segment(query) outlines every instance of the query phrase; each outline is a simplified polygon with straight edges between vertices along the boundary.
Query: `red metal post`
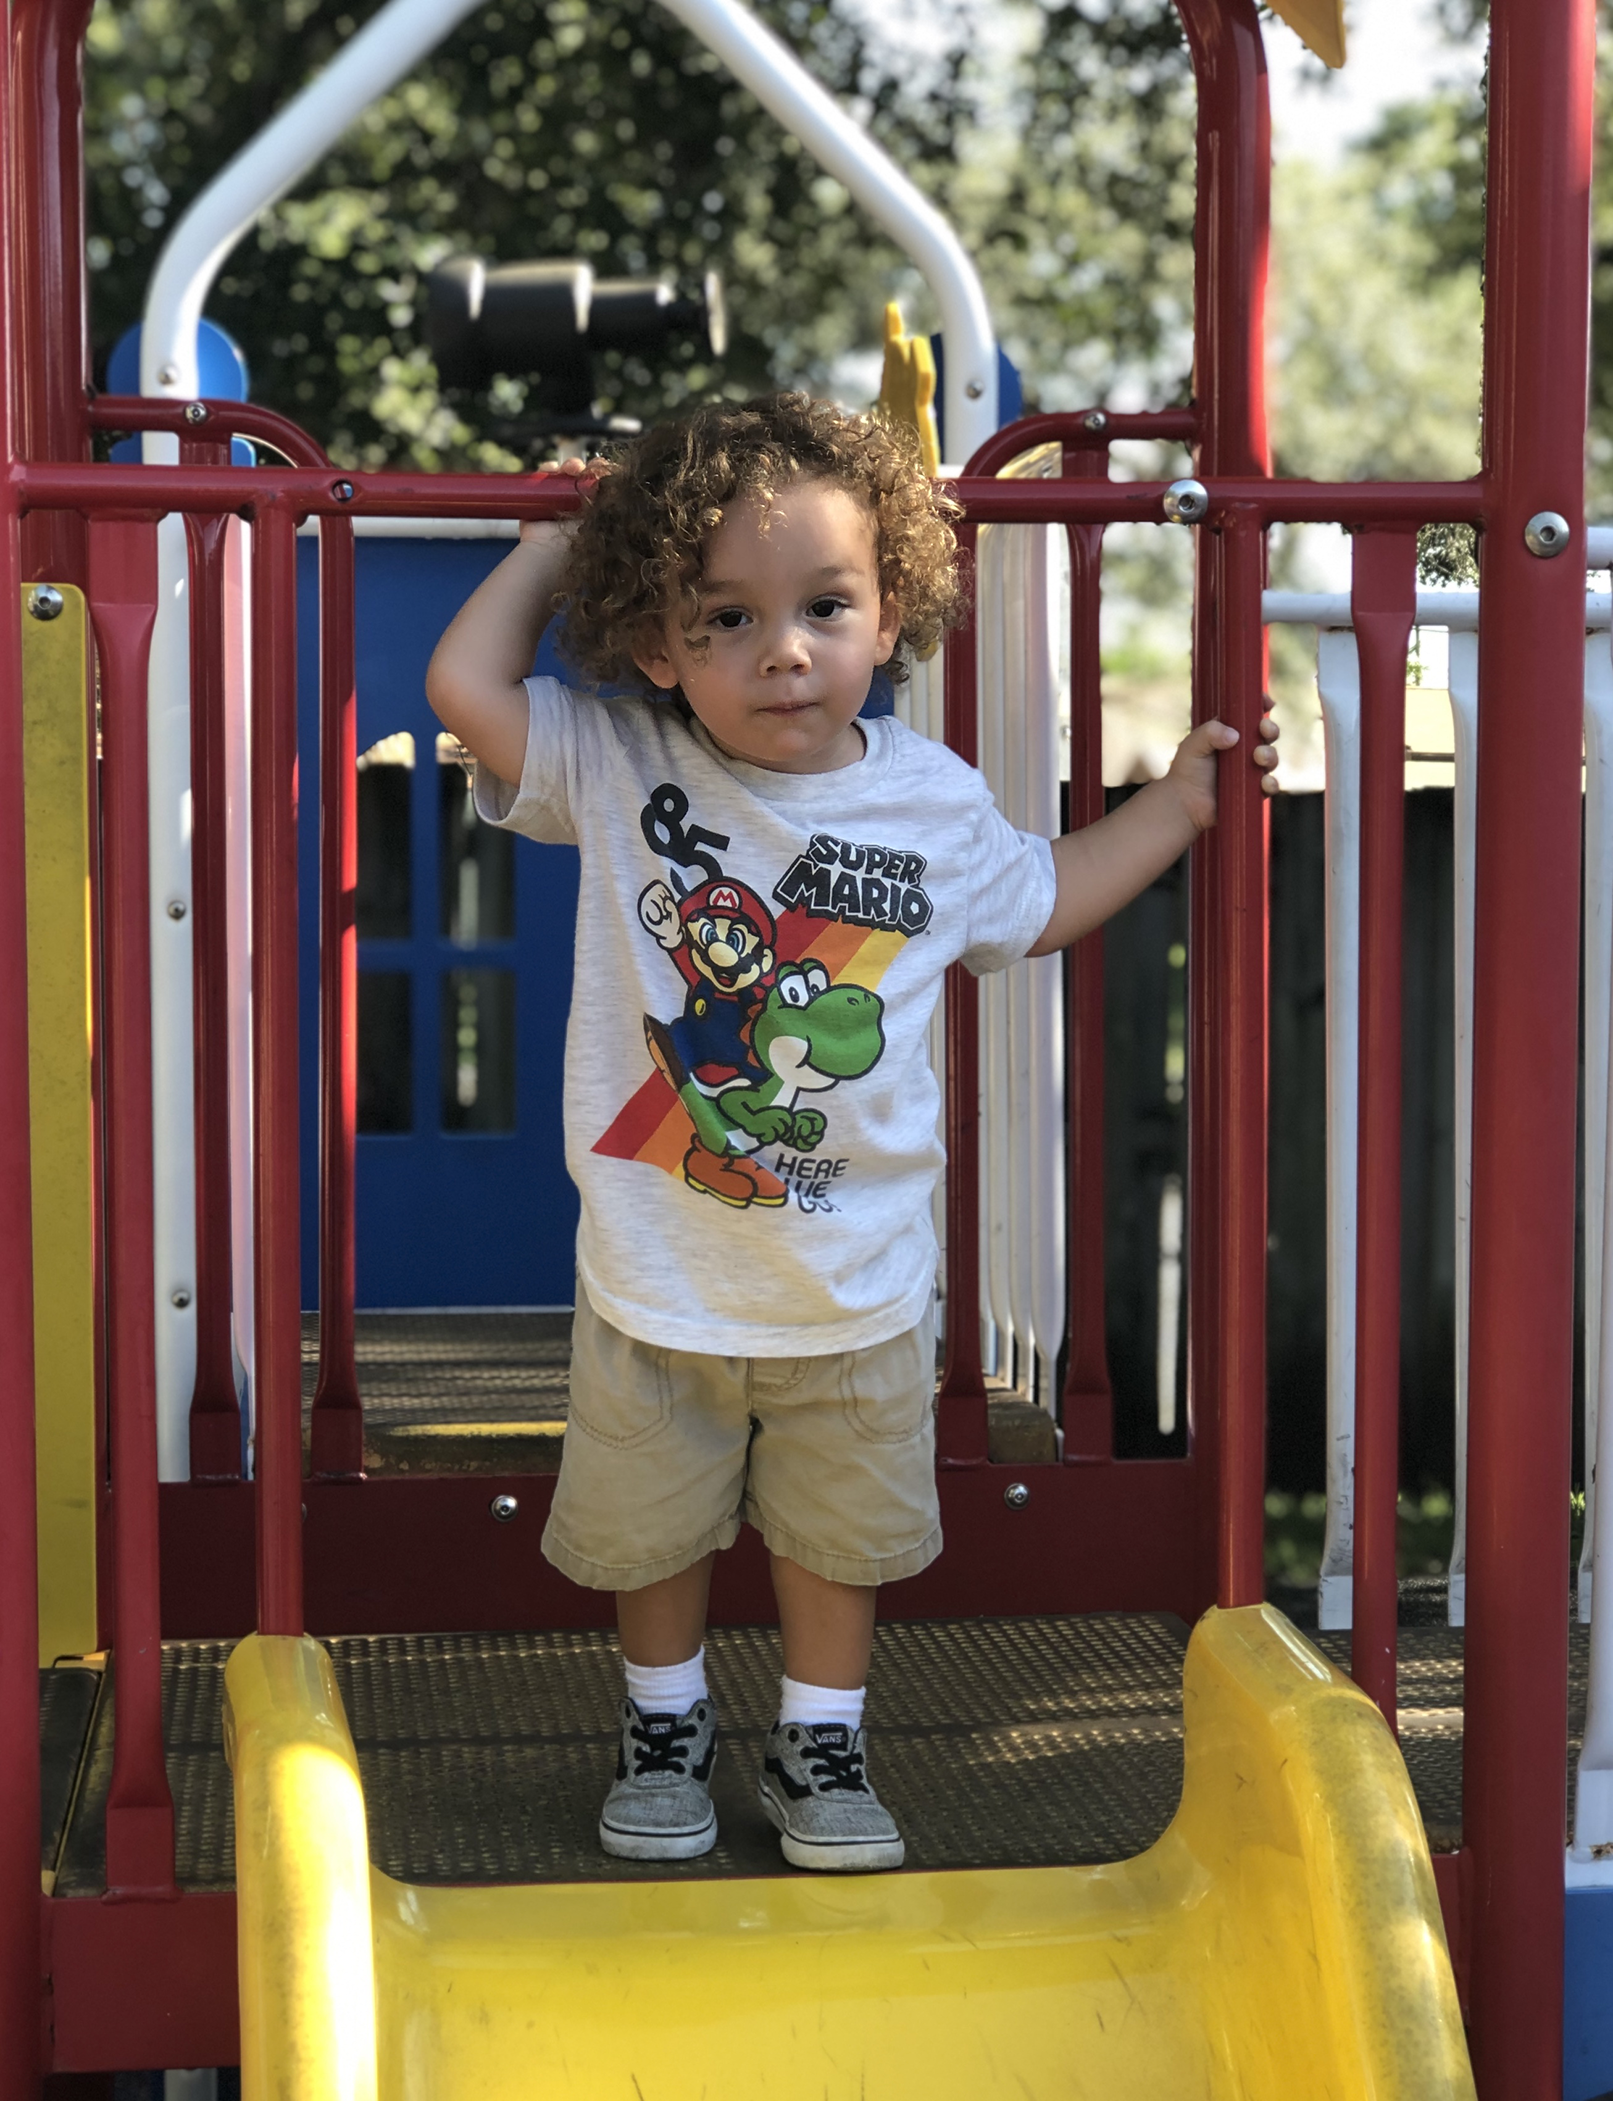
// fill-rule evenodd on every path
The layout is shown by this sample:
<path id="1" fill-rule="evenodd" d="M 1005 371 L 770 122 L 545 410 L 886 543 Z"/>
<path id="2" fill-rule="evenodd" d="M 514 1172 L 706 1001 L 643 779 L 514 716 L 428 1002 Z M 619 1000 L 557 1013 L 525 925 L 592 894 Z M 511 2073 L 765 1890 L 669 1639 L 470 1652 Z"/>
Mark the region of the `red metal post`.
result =
<path id="1" fill-rule="evenodd" d="M 14 72 L 14 127 L 11 134 L 13 195 L 17 236 L 12 244 L 17 325 L 12 344 L 18 454 L 35 460 L 82 461 L 88 458 L 87 400 L 89 383 L 82 164 L 82 48 L 93 0 L 13 0 L 10 17 Z M 86 545 L 83 520 L 70 513 L 29 519 L 23 530 L 23 576 L 84 584 Z"/>
<path id="2" fill-rule="evenodd" d="M 224 587 L 228 517 L 188 517 L 190 608 L 192 829 L 191 841 L 195 1107 L 196 1251 L 196 1370 L 188 1425 L 192 1478 L 233 1478 L 241 1473 L 241 1426 L 232 1337 L 226 826 Z"/>
<path id="3" fill-rule="evenodd" d="M 1482 537 L 1475 986 L 1464 1842 L 1470 1853 L 1472 2051 L 1483 2101 L 1544 2101 L 1561 2093 L 1569 1465 L 1571 1399 L 1584 590 L 1583 494 L 1594 19 L 1591 0 L 1494 0 L 1491 8 L 1483 452 L 1490 516 Z M 1572 530 L 1565 550 L 1550 560 L 1529 552 L 1524 529 L 1537 512 L 1559 512 Z"/>
<path id="4" fill-rule="evenodd" d="M 14 988 L 0 1021 L 0 2101 L 36 2101 L 40 2072 L 39 1770 L 37 1663 L 38 1625 L 28 1042 L 25 991 L 27 980 L 23 795 L 19 537 L 14 499 L 0 506 L 0 919 L 0 980 Z M 14 147 L 10 50 L 0 46 L 0 372 L 12 370 L 17 302 L 9 278 L 14 242 L 8 168 Z M 9 395 L 0 388 L 0 459 L 9 464 L 17 450 Z"/>
<path id="5" fill-rule="evenodd" d="M 977 980 L 959 964 L 947 972 L 945 996 L 946 1058 L 946 1334 L 937 1428 L 937 1452 L 941 1465 L 972 1466 L 987 1463 L 988 1416 L 981 1356 L 979 1181 L 979 1005 Z M 969 622 L 946 637 L 944 665 L 944 712 L 947 744 L 971 766 L 978 758 L 978 703 L 975 573 L 976 529 L 967 521 L 958 527 L 959 561 L 972 608 Z"/>
<path id="6" fill-rule="evenodd" d="M 159 587 L 155 523 L 97 519 L 90 525 L 90 607 L 99 655 L 104 785 L 102 850 L 104 882 L 105 1144 L 111 1484 L 116 1582 L 113 1617 L 118 1725 L 106 1820 L 107 1888 L 124 1895 L 171 1895 L 174 1890 L 173 1808 L 165 1770 L 161 1702 L 153 1219 L 152 1067 L 147 744 L 148 662 Z"/>
<path id="7" fill-rule="evenodd" d="M 1198 533 L 1194 646 L 1194 719 L 1218 716 L 1240 731 L 1241 747 L 1220 765 L 1218 827 L 1195 852 L 1190 948 L 1189 1405 L 1194 1446 L 1207 1465 L 1206 1556 L 1222 1606 L 1253 1602 L 1264 1594 L 1266 1143 L 1266 820 L 1259 779 L 1249 760 L 1263 707 L 1264 639 L 1259 610 L 1265 567 L 1259 514 L 1236 511 Z M 1199 417 L 1198 471 L 1202 476 L 1262 477 L 1270 472 L 1264 397 L 1264 312 L 1269 224 L 1270 128 L 1266 70 L 1254 0 L 1177 0 L 1192 51 L 1198 90 L 1194 394 Z"/>
<path id="8" fill-rule="evenodd" d="M 1107 1357 L 1105 1269 L 1104 1023 L 1104 936 L 1098 929 L 1070 948 L 1066 961 L 1068 1350 L 1062 1414 L 1065 1460 L 1105 1461 L 1113 1457 L 1113 1396 Z M 1070 737 L 1069 826 L 1075 830 L 1096 822 L 1105 813 L 1102 773 L 1102 688 L 1099 626 L 1103 529 L 1097 525 L 1068 528 L 1070 563 Z M 1065 447 L 1065 476 L 1107 480 L 1107 438 Z"/>
<path id="9" fill-rule="evenodd" d="M 357 1476 L 363 1470 L 363 1419 L 354 1350 L 357 1033 L 357 754 L 354 539 L 350 521 L 326 518 L 320 524 L 321 716 L 320 815 L 320 1263 L 319 1372 L 311 1420 L 311 1465 L 315 1474 Z"/>
<path id="10" fill-rule="evenodd" d="M 1352 606 L 1361 688 L 1360 993 L 1354 1532 L 1352 1667 L 1355 1678 L 1395 1728 L 1397 1614 L 1396 1523 L 1398 1490 L 1401 1221 L 1400 1209 L 1405 699 L 1406 653 L 1416 610 L 1416 533 L 1410 528 L 1361 533 L 1354 544 Z"/>
<path id="11" fill-rule="evenodd" d="M 258 1630 L 276 1636 L 302 1633 L 302 1478 L 299 1223 L 298 959 L 297 884 L 296 526 L 290 508 L 269 505 L 259 514 L 253 534 L 252 831 L 252 990 L 256 1468 Z"/>

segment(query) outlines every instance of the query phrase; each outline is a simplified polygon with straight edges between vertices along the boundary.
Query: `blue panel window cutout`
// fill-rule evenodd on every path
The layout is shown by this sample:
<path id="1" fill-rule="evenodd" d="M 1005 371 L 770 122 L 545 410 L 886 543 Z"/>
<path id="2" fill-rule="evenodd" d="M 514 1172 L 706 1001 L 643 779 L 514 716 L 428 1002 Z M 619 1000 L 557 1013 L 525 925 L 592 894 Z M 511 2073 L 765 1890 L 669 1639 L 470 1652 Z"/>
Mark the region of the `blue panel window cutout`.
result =
<path id="1" fill-rule="evenodd" d="M 365 1134 L 407 1134 L 413 1127 L 412 1091 L 411 978 L 407 971 L 363 971 L 358 976 L 358 1031 L 357 1130 Z"/>
<path id="2" fill-rule="evenodd" d="M 510 970 L 478 968 L 443 972 L 441 988 L 441 1124 L 446 1132 L 491 1133 L 512 1131 L 516 1122 L 515 973 Z"/>
<path id="3" fill-rule="evenodd" d="M 439 933 L 456 946 L 470 948 L 482 943 L 509 940 L 515 936 L 515 894 L 514 837 L 509 833 L 486 824 L 476 815 L 471 778 L 459 760 L 457 747 L 445 738 L 439 744 Z"/>

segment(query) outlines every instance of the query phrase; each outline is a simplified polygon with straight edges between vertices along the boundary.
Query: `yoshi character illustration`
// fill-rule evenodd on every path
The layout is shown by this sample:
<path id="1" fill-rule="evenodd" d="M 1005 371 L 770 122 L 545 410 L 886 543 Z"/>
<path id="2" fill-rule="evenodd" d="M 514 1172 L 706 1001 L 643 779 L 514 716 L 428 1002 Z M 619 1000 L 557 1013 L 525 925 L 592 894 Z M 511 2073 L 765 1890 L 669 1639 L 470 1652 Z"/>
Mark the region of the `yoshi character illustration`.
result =
<path id="1" fill-rule="evenodd" d="M 798 1105 L 802 1096 L 824 1093 L 842 1080 L 860 1078 L 872 1069 L 884 1051 L 883 1002 L 875 992 L 853 984 L 832 985 L 822 964 L 811 962 L 783 965 L 750 1024 L 750 1051 L 764 1078 L 743 1077 L 707 1087 L 687 1071 L 668 1024 L 646 1015 L 645 1032 L 651 1056 L 682 1102 L 695 1132 L 683 1165 L 686 1182 L 736 1209 L 786 1203 L 789 1187 L 752 1155 L 771 1143 L 809 1151 L 820 1144 L 828 1124 L 820 1108 Z"/>

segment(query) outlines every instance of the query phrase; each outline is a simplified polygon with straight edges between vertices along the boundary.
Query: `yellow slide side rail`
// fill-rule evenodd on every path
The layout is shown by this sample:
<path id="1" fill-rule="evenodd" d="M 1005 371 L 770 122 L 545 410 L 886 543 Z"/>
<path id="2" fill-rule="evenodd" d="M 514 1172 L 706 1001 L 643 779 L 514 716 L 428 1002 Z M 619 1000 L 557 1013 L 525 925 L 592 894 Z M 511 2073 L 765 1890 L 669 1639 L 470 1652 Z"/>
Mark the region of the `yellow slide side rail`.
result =
<path id="1" fill-rule="evenodd" d="M 35 585 L 23 586 L 22 648 L 30 1111 L 34 1279 L 40 1664 L 96 1649 L 95 1325 L 93 1269 L 88 651 L 85 599 L 74 586 L 59 585 L 60 611 L 43 620 L 30 611 Z"/>
<path id="2" fill-rule="evenodd" d="M 1399 1751 L 1374 1707 L 1268 1607 L 1208 1614 L 1191 1641 L 1185 1670 L 1186 1784 L 1179 1813 L 1158 1845 L 1115 1866 L 900 1875 L 474 1888 L 407 1887 L 365 1867 L 362 1790 L 329 1664 L 314 1642 L 249 1638 L 227 1670 L 237 1809 L 244 2097 L 259 2101 L 759 2101 L 1298 2101 L 1473 2101 L 1474 2092 L 1424 1834 Z"/>

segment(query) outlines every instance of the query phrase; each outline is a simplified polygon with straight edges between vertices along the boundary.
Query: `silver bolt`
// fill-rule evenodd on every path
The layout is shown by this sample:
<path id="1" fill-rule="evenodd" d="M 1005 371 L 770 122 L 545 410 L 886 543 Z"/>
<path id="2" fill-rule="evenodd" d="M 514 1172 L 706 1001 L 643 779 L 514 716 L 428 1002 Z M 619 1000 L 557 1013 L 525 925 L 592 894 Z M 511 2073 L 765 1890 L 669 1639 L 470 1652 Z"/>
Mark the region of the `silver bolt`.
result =
<path id="1" fill-rule="evenodd" d="M 1012 1510 L 1023 1509 L 1030 1501 L 1030 1489 L 1024 1482 L 1012 1482 L 1005 1489 L 1003 1498 L 1006 1506 Z"/>
<path id="2" fill-rule="evenodd" d="M 972 400 L 980 400 L 985 390 L 984 385 L 981 381 L 970 379 L 965 385 L 964 391 L 967 397 Z"/>
<path id="3" fill-rule="evenodd" d="M 184 1310 L 191 1304 L 191 1294 L 189 1290 L 182 1287 L 171 1293 L 171 1303 L 176 1309 Z"/>
<path id="4" fill-rule="evenodd" d="M 65 605 L 64 594 L 56 587 L 49 584 L 37 584 L 31 590 L 28 601 L 30 614 L 36 619 L 42 621 L 54 621 L 62 612 Z"/>
<path id="5" fill-rule="evenodd" d="M 354 489 L 352 483 L 346 480 L 338 480 L 331 485 L 331 495 L 336 501 L 345 503 L 352 501 L 354 494 Z"/>
<path id="6" fill-rule="evenodd" d="M 497 1495 L 491 1500 L 489 1508 L 494 1519 L 502 1523 L 508 1523 L 516 1517 L 518 1509 L 518 1502 L 515 1496 L 506 1493 Z"/>
<path id="7" fill-rule="evenodd" d="M 1186 525 L 1196 524 L 1206 516 L 1209 508 L 1209 495 L 1204 485 L 1196 479 L 1184 478 L 1173 482 L 1164 493 L 1162 504 L 1165 516 L 1169 521 Z"/>
<path id="8" fill-rule="evenodd" d="M 1528 520 L 1524 529 L 1525 545 L 1531 553 L 1540 558 L 1552 558 L 1564 551 L 1569 543 L 1571 532 L 1568 522 L 1562 514 L 1552 511 L 1542 511 L 1535 514 Z"/>
<path id="9" fill-rule="evenodd" d="M 186 405 L 184 412 L 185 420 L 192 425 L 198 425 L 208 420 L 209 411 L 205 403 L 199 400 L 193 400 Z"/>
<path id="10" fill-rule="evenodd" d="M 168 917 L 175 922 L 185 919 L 187 907 L 183 900 L 176 898 L 169 901 L 166 908 Z"/>
<path id="11" fill-rule="evenodd" d="M 160 385 L 172 385 L 176 384 L 180 375 L 178 367 L 171 363 L 167 363 L 160 368 L 158 376 Z"/>
<path id="12" fill-rule="evenodd" d="M 1084 429 L 1096 435 L 1106 430 L 1109 421 L 1107 413 L 1100 409 L 1094 409 L 1087 412 L 1083 418 Z"/>

